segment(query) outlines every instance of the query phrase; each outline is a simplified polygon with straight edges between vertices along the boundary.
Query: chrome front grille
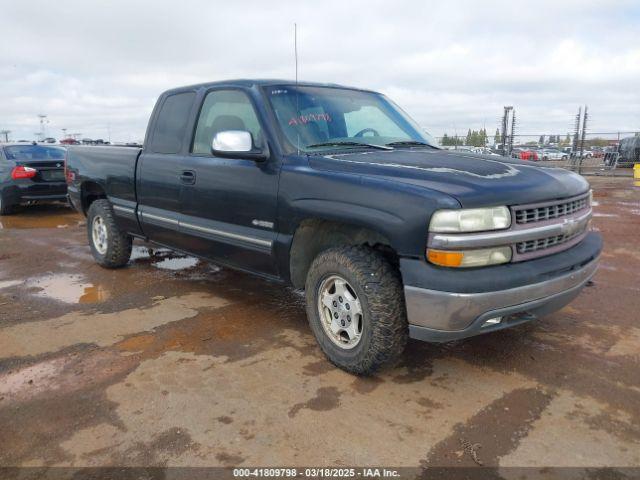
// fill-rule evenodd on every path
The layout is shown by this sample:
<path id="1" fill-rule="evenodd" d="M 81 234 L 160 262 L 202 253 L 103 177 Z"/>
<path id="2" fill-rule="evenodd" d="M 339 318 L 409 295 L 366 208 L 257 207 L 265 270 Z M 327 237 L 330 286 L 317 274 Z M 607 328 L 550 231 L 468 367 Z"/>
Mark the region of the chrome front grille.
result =
<path id="1" fill-rule="evenodd" d="M 553 201 L 511 206 L 512 222 L 510 228 L 494 231 L 461 233 L 446 233 L 434 232 L 429 234 L 428 248 L 454 251 L 458 251 L 496 247 L 510 247 L 512 253 L 511 262 L 522 262 L 557 253 L 569 249 L 583 240 L 588 233 L 592 212 L 589 192 L 574 197 Z"/>
<path id="2" fill-rule="evenodd" d="M 516 243 L 516 250 L 518 254 L 526 254 L 549 248 L 567 243 L 575 238 L 584 234 L 586 229 L 569 234 L 563 235 L 559 235 L 538 239 L 520 242 Z"/>
<path id="3" fill-rule="evenodd" d="M 545 221 L 555 219 L 574 214 L 589 207 L 589 196 L 587 195 L 569 200 L 560 201 L 556 203 L 526 208 L 515 208 L 515 219 L 517 224 L 527 224 L 535 222 Z"/>
<path id="4" fill-rule="evenodd" d="M 539 238 L 528 239 L 514 243 L 514 261 L 520 261 L 550 254 L 570 247 L 586 235 L 588 229 L 590 213 L 590 194 L 586 193 L 579 196 L 561 200 L 512 207 L 515 230 L 541 227 L 552 225 L 558 225 L 560 230 L 546 235 L 542 234 Z"/>

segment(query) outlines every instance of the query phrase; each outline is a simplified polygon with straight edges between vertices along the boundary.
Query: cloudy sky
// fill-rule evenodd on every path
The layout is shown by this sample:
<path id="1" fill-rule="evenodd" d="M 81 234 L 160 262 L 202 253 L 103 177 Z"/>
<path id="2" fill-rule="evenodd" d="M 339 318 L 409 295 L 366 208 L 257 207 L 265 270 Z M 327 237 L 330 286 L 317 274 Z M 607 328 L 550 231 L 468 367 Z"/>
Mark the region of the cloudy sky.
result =
<path id="1" fill-rule="evenodd" d="M 2 27 L 0 50 L 0 130 L 11 130 L 13 139 L 32 139 L 39 130 L 38 113 L 48 114 L 47 134 L 60 139 L 63 127 L 87 137 L 125 141 L 142 140 L 146 123 L 157 95 L 169 87 L 228 78 L 293 78 L 293 23 L 297 21 L 301 80 L 333 82 L 379 90 L 391 96 L 434 136 L 484 126 L 494 132 L 504 104 L 516 106 L 520 133 L 567 133 L 579 105 L 589 104 L 591 131 L 640 130 L 640 1 L 561 0 L 513 1 L 336 0 L 310 1 L 113 0 L 69 1 L 0 0 Z"/>

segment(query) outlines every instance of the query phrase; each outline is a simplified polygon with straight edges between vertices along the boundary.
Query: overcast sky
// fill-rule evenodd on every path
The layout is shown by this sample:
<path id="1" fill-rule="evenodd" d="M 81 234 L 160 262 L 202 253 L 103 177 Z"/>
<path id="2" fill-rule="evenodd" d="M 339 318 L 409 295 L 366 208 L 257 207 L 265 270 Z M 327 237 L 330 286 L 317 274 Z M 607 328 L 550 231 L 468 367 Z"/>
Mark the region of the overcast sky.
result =
<path id="1" fill-rule="evenodd" d="M 520 133 L 567 133 L 579 105 L 589 104 L 591 131 L 640 130 L 640 5 L 639 1 L 539 0 L 535 2 L 505 1 L 341 0 L 307 1 L 258 1 L 154 0 L 68 1 L 0 0 L 1 35 L 0 50 L 0 130 L 11 129 L 13 139 L 32 139 L 39 128 L 37 114 L 48 114 L 47 134 L 61 139 L 63 127 L 87 137 L 126 141 L 141 140 L 156 97 L 167 88 L 199 82 L 233 78 L 294 78 L 293 23 L 298 22 L 299 70 L 301 80 L 333 82 L 379 90 L 389 95 L 434 136 L 483 127 L 494 133 L 504 104 L 516 106 Z"/>

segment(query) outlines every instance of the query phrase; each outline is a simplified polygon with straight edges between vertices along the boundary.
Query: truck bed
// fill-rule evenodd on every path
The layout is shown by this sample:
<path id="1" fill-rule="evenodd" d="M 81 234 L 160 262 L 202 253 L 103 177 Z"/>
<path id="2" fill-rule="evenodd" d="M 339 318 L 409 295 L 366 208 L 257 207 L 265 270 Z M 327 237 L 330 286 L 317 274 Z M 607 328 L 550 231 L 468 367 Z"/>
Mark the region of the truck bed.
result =
<path id="1" fill-rule="evenodd" d="M 99 146 L 74 146 L 68 148 L 67 161 L 68 168 L 75 173 L 77 182 L 73 182 L 78 184 L 85 180 L 98 181 L 109 197 L 114 196 L 131 207 L 135 207 L 136 201 L 135 185 L 136 177 L 136 165 L 141 149 L 137 147 Z"/>

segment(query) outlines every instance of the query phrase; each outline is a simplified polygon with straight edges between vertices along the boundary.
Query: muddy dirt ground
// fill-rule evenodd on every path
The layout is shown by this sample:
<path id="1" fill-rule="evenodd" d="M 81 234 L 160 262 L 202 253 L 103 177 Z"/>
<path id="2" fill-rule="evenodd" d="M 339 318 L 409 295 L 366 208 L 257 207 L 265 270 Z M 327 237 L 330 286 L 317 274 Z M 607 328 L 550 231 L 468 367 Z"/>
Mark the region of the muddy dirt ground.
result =
<path id="1" fill-rule="evenodd" d="M 64 207 L 36 206 L 0 220 L 0 466 L 191 466 L 314 465 L 477 466 L 640 466 L 640 189 L 628 178 L 595 178 L 595 227 L 604 234 L 606 246 L 595 281 L 570 306 L 535 323 L 463 341 L 437 345 L 411 342 L 400 366 L 369 379 L 357 378 L 332 367 L 322 356 L 307 326 L 301 294 L 282 286 L 190 258 L 136 244 L 131 264 L 122 270 L 106 271 L 93 263 L 87 243 L 84 218 Z"/>

